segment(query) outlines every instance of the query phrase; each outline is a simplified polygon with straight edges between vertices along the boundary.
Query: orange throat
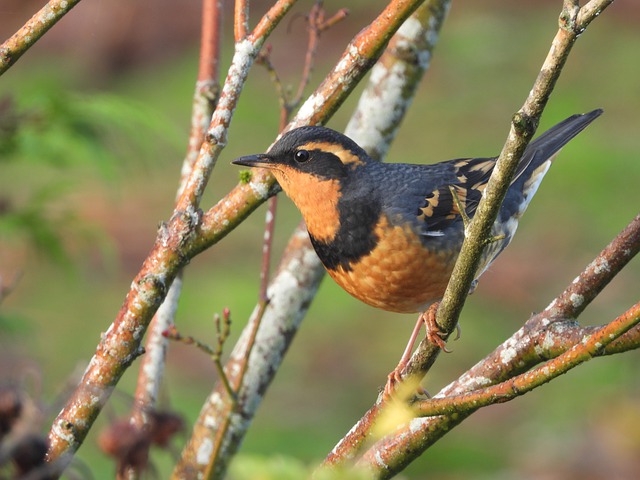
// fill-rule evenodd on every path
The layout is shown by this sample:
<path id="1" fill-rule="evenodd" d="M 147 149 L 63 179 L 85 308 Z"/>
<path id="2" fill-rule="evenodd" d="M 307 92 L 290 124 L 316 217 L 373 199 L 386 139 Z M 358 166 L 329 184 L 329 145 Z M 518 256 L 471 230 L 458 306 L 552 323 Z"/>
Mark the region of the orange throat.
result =
<path id="1" fill-rule="evenodd" d="M 340 225 L 340 219 L 338 204 L 341 194 L 339 180 L 325 180 L 307 174 L 303 174 L 292 169 L 284 168 L 272 172 L 285 192 L 295 204 L 301 212 L 310 234 L 317 239 L 324 242 L 329 242 L 334 239 Z"/>

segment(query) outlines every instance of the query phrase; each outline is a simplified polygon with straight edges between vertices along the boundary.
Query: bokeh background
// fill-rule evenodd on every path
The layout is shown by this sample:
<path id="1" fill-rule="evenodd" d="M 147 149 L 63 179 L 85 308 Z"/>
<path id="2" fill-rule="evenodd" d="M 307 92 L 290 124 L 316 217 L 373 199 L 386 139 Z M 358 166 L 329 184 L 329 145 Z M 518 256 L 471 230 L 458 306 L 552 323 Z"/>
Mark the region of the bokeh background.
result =
<path id="1" fill-rule="evenodd" d="M 170 215 L 187 138 L 198 51 L 201 2 L 161 0 L 83 1 L 0 79 L 0 273 L 3 283 L 14 287 L 0 305 L 0 381 L 18 381 L 46 408 L 41 430 L 46 429 L 120 307 L 132 279 L 153 244 L 157 225 Z M 462 337 L 429 375 L 424 386 L 434 392 L 476 362 L 519 327 L 532 311 L 542 310 L 637 213 L 640 202 L 640 8 L 634 0 L 618 1 L 589 27 L 577 43 L 542 120 L 543 129 L 571 114 L 602 107 L 606 114 L 562 151 L 530 208 L 512 245 L 484 276 L 462 315 Z M 480 411 L 433 447 L 403 473 L 403 478 L 637 478 L 640 474 L 640 381 L 637 372 L 640 356 L 634 352 L 594 361 L 516 401 Z M 363 306 L 326 279 L 261 408 L 230 473 L 233 478 L 260 478 L 256 472 L 277 471 L 272 478 L 299 478 L 301 469 L 320 460 L 370 405 L 399 357 L 415 320 Z M 561 1 L 484 1 L 454 0 L 430 69 L 389 155 L 389 161 L 430 162 L 465 156 L 497 155 L 505 138 L 510 116 L 523 103 L 556 31 Z M 224 241 L 195 259 L 188 268 L 177 321 L 180 332 L 213 342 L 213 313 L 230 307 L 234 324 L 228 351 L 257 299 L 264 206 Z M 202 205 L 207 209 L 238 181 L 238 169 L 228 164 L 235 156 L 263 151 L 278 131 L 278 102 L 266 71 L 255 65 L 230 129 L 229 139 Z M 191 425 L 216 376 L 208 357 L 191 347 L 172 344 L 161 403 L 180 412 Z M 349 2 L 325 1 L 329 14 L 346 5 L 352 14 L 322 37 L 310 93 L 339 57 L 345 45 L 386 3 L 362 0 Z M 132 365 L 78 456 L 98 479 L 113 477 L 114 464 L 96 448 L 96 433 L 116 417 L 129 412 L 137 367 Z M 290 16 L 271 38 L 273 62 L 286 83 L 297 85 L 307 38 L 303 19 Z M 640 269 L 635 260 L 580 318 L 587 325 L 612 320 L 637 300 Z M 42 1 L 0 0 L 0 37 L 6 39 L 42 5 Z M 279 253 L 300 216 L 283 196 L 279 209 L 275 250 Z M 232 49 L 231 2 L 225 0 L 223 66 L 228 65 Z M 328 125 L 343 130 L 358 96 L 357 91 Z M 172 453 L 156 452 L 152 461 L 163 479 L 173 463 Z M 251 11 L 254 22 L 270 2 L 258 0 Z M 301 2 L 296 11 L 304 13 L 312 2 Z M 186 436 L 175 441 L 178 452 Z"/>

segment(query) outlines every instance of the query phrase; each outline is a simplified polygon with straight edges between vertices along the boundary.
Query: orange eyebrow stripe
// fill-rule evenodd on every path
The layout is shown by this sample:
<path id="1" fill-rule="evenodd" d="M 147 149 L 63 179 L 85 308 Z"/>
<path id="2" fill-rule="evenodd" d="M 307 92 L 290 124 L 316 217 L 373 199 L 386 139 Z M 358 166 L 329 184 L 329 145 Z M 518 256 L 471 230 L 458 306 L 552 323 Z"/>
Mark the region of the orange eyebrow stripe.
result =
<path id="1" fill-rule="evenodd" d="M 319 150 L 331 153 L 337 156 L 344 165 L 363 165 L 364 163 L 359 157 L 348 150 L 337 144 L 328 142 L 309 142 L 300 146 L 299 149 L 312 150 Z"/>

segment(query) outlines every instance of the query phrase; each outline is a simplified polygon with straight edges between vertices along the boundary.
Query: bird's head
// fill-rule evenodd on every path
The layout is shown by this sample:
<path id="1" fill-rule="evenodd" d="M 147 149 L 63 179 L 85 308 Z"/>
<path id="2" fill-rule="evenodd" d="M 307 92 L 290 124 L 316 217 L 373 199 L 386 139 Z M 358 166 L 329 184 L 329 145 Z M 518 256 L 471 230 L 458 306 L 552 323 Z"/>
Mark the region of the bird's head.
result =
<path id="1" fill-rule="evenodd" d="M 306 221 L 309 231 L 318 239 L 330 237 L 332 232 L 322 232 L 331 224 L 338 224 L 338 205 L 345 183 L 351 181 L 354 174 L 372 160 L 367 155 L 354 141 L 336 131 L 321 126 L 305 126 L 290 131 L 284 134 L 267 153 L 241 157 L 231 162 L 237 165 L 270 169 L 280 185 L 301 211 Z"/>
<path id="2" fill-rule="evenodd" d="M 265 168 L 272 170 L 284 190 L 288 192 L 292 184 L 298 183 L 302 177 L 315 177 L 316 181 L 342 180 L 352 171 L 365 164 L 369 159 L 364 150 L 348 137 L 328 128 L 317 126 L 305 126 L 287 132 L 275 143 L 268 153 L 246 156 L 236 159 L 232 163 L 245 166 Z"/>

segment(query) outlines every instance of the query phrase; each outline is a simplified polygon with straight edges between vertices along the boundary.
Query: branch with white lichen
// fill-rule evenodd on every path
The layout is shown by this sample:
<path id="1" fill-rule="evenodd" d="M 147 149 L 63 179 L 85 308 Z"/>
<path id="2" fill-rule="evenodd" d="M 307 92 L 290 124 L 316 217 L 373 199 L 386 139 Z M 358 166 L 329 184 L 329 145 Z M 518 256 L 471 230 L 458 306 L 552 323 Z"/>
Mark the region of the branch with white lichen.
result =
<path id="1" fill-rule="evenodd" d="M 460 413 L 464 414 L 492 404 L 502 403 L 515 399 L 552 380 L 585 362 L 597 356 L 604 355 L 608 346 L 627 332 L 631 331 L 640 321 L 640 302 L 608 324 L 582 336 L 580 341 L 555 358 L 522 374 L 513 377 L 503 382 L 490 387 L 481 388 L 467 393 L 444 397 L 436 397 L 432 399 L 416 402 L 411 409 L 419 416 L 452 415 Z M 638 348 L 638 330 L 632 336 L 635 344 L 633 348 Z"/>

